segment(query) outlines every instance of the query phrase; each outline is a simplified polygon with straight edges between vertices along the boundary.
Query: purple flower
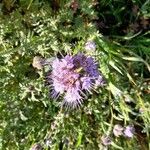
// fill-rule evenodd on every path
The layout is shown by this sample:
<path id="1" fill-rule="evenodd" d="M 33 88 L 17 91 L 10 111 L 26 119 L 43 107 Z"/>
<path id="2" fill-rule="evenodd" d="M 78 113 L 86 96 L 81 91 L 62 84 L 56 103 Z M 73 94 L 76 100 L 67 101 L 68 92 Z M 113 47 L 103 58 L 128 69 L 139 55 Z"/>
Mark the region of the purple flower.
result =
<path id="1" fill-rule="evenodd" d="M 106 135 L 103 135 L 101 138 L 102 144 L 105 146 L 112 144 L 110 143 L 112 142 L 110 137 Z"/>
<path id="2" fill-rule="evenodd" d="M 85 50 L 90 52 L 91 51 L 95 51 L 96 47 L 96 46 L 95 42 L 91 41 L 88 41 L 85 45 Z"/>
<path id="3" fill-rule="evenodd" d="M 114 135 L 117 137 L 121 136 L 122 134 L 123 136 L 123 130 L 124 130 L 122 126 L 118 124 L 114 126 L 113 131 Z"/>
<path id="4" fill-rule="evenodd" d="M 124 131 L 125 136 L 131 138 L 133 137 L 135 130 L 133 126 L 130 125 L 126 127 Z"/>
<path id="5" fill-rule="evenodd" d="M 48 77 L 48 80 L 52 87 L 53 88 L 52 93 L 53 98 L 56 98 L 63 95 L 64 99 L 61 105 L 65 105 L 75 107 L 81 105 L 83 98 L 84 94 L 83 91 L 87 91 L 90 92 L 94 87 L 94 85 L 102 86 L 102 77 L 99 71 L 98 70 L 98 65 L 97 65 L 92 57 L 88 57 L 81 53 L 71 56 L 72 55 L 66 55 L 64 58 L 60 59 L 56 58 L 53 62 L 52 65 L 52 69 L 51 73 Z"/>

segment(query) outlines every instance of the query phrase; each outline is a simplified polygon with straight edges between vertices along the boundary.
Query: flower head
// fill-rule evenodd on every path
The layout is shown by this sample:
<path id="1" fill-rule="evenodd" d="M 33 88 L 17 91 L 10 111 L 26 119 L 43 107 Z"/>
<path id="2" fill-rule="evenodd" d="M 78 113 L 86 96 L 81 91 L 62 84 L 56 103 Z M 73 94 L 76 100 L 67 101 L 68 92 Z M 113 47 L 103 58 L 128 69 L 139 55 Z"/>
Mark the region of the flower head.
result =
<path id="1" fill-rule="evenodd" d="M 52 66 L 52 71 L 50 76 L 48 76 L 48 78 L 51 82 L 51 85 L 53 89 L 52 96 L 55 98 L 60 96 L 60 95 L 64 96 L 64 99 L 62 103 L 64 105 L 70 105 L 74 107 L 81 105 L 83 98 L 83 91 L 91 91 L 94 87 L 95 84 L 102 86 L 102 77 L 99 71 L 98 70 L 98 65 L 97 65 L 92 57 L 85 56 L 84 54 L 80 53 L 79 54 L 73 55 L 66 55 L 64 58 L 60 59 L 57 58 L 53 61 Z"/>
<path id="2" fill-rule="evenodd" d="M 96 46 L 95 42 L 91 41 L 87 41 L 89 42 L 86 42 L 85 46 L 85 50 L 89 52 L 94 51 L 95 51 L 96 47 Z"/>
<path id="3" fill-rule="evenodd" d="M 118 137 L 122 135 L 123 135 L 123 130 L 124 130 L 122 126 L 118 124 L 116 124 L 113 129 L 113 132 L 116 137 Z"/>
<path id="4" fill-rule="evenodd" d="M 131 138 L 133 137 L 135 130 L 133 126 L 130 125 L 126 127 L 124 131 L 125 136 Z"/>
<path id="5" fill-rule="evenodd" d="M 102 144 L 105 146 L 110 145 L 112 142 L 110 137 L 106 135 L 103 135 L 101 138 Z"/>

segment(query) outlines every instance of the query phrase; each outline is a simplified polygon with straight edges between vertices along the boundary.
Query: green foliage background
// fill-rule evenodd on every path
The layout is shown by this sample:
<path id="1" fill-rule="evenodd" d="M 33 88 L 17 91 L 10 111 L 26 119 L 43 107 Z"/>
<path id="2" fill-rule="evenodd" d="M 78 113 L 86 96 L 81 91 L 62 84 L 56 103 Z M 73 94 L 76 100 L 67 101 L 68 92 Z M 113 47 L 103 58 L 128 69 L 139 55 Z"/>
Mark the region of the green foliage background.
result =
<path id="1" fill-rule="evenodd" d="M 61 150 L 71 150 L 75 149 L 80 150 L 97 150 L 110 149 L 114 150 L 119 149 L 123 150 L 126 149 L 130 150 L 137 149 L 148 150 L 150 147 L 149 137 L 150 127 L 150 39 L 149 24 L 146 24 L 150 16 L 150 0 L 132 0 L 127 1 L 115 0 L 116 1 L 108 0 L 95 1 L 87 0 L 72 1 L 66 0 L 56 0 L 52 1 L 44 0 L 2 0 L 0 3 L 0 115 L 0 149 L 5 150 L 29 150 L 34 144 L 39 143 L 44 149 Z M 32 66 L 33 58 L 39 56 L 45 59 L 56 57 L 58 53 L 76 53 L 80 51 L 84 51 L 84 44 L 90 39 L 96 42 L 97 48 L 94 56 L 100 65 L 100 69 L 104 76 L 106 81 L 106 86 L 90 95 L 80 109 L 69 111 L 62 109 L 57 106 L 57 102 L 50 98 L 48 88 L 45 84 L 46 67 L 40 70 Z M 123 137 L 116 138 L 112 131 L 115 124 L 123 124 L 121 126 L 134 125 L 135 129 L 135 133 L 134 137 L 130 139 Z M 109 135 L 112 140 L 112 144 L 108 147 L 103 145 L 101 139 L 102 135 Z M 139 21 L 143 21 L 137 29 L 134 25 Z M 133 11 L 134 6 L 138 8 L 137 12 Z M 109 21 L 114 19 L 114 22 Z"/>

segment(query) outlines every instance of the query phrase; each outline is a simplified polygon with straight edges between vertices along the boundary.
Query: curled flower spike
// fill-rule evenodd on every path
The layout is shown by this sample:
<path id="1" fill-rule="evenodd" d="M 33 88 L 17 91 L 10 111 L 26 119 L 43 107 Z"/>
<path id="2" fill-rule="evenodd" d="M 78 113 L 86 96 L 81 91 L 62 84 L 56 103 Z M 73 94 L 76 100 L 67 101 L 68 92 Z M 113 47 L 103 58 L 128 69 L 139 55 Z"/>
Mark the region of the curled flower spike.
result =
<path id="1" fill-rule="evenodd" d="M 47 77 L 48 81 L 51 85 L 52 89 L 52 94 L 53 98 L 56 98 L 60 96 L 63 96 L 63 100 L 61 104 L 69 106 L 74 108 L 81 105 L 84 98 L 85 92 L 86 91 L 87 93 L 91 91 L 95 86 L 101 86 L 103 85 L 103 81 L 101 73 L 98 70 L 98 66 L 95 62 L 93 58 L 85 55 L 81 53 L 74 55 L 67 55 L 61 59 L 56 58 L 53 62 L 52 65 L 52 69 L 51 74 Z"/>

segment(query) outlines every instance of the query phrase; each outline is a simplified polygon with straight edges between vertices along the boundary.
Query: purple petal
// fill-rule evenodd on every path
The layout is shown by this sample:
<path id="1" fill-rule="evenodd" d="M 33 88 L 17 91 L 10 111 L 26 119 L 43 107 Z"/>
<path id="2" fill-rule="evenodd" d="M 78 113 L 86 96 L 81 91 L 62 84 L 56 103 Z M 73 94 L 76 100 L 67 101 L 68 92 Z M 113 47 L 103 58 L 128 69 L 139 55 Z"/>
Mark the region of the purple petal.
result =
<path id="1" fill-rule="evenodd" d="M 104 85 L 104 81 L 102 76 L 100 74 L 97 79 L 95 81 L 95 87 L 103 86 Z"/>
<path id="2" fill-rule="evenodd" d="M 87 77 L 83 77 L 81 78 L 82 84 L 82 89 L 85 90 L 90 91 L 92 88 L 92 83 L 91 78 Z"/>
<path id="3" fill-rule="evenodd" d="M 82 99 L 82 98 L 79 93 L 80 92 L 75 89 L 71 89 L 67 91 L 64 98 L 64 103 L 65 103 L 69 106 L 77 107 L 75 106 L 80 105 L 81 105 Z"/>

